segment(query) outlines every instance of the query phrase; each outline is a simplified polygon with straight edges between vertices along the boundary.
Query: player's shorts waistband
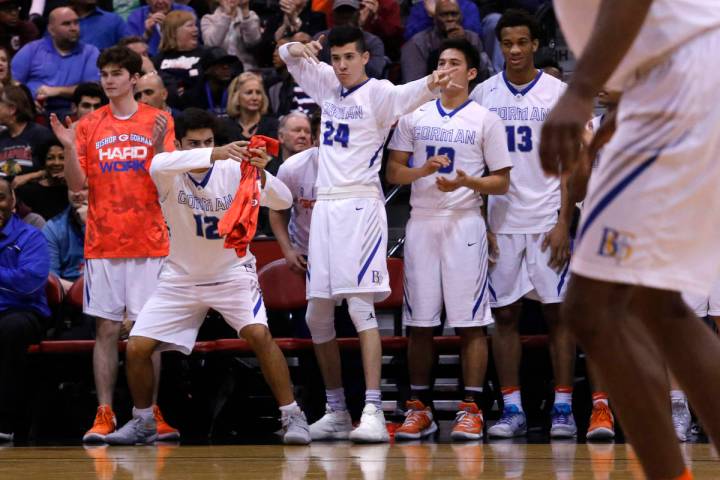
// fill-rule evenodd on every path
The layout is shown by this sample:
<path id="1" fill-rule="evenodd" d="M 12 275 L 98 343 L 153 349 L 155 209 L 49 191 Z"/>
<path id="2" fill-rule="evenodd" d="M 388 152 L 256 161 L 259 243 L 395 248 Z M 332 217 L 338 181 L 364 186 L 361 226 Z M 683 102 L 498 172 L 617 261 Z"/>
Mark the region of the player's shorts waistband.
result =
<path id="1" fill-rule="evenodd" d="M 322 187 L 318 188 L 317 196 L 317 200 L 328 200 L 354 198 L 371 198 L 382 199 L 382 195 L 378 188 L 372 185 L 355 185 L 357 186 L 335 187 Z"/>
<path id="2" fill-rule="evenodd" d="M 423 208 L 413 207 L 411 211 L 411 217 L 478 217 L 482 218 L 482 214 L 480 208 L 462 209 L 441 209 Z"/>

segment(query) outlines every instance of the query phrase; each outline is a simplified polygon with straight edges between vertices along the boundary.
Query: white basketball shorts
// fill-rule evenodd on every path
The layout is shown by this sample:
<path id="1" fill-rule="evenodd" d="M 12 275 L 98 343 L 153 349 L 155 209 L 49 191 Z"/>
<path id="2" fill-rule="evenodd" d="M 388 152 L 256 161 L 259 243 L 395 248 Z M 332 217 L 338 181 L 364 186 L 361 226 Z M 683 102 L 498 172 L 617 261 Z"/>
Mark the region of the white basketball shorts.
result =
<path id="1" fill-rule="evenodd" d="M 490 265 L 490 283 L 489 287 L 491 307 L 496 308 L 507 306 L 526 296 L 539 301 L 544 304 L 559 303 L 563 301 L 569 278 L 569 264 L 559 271 L 555 270 L 548 265 L 551 257 L 551 250 L 549 246 L 543 253 L 542 244 L 547 233 L 537 233 L 533 234 L 496 234 L 499 251 L 499 256 L 496 263 Z"/>
<path id="2" fill-rule="evenodd" d="M 308 267 L 307 274 L 307 298 L 339 299 L 355 293 L 374 293 L 376 302 L 381 301 L 389 295 L 390 291 L 386 257 L 387 251 L 387 222 L 384 204 L 376 193 L 344 199 L 342 194 L 335 198 L 324 198 L 320 192 L 313 210 L 310 231 Z"/>
<path id="3" fill-rule="evenodd" d="M 712 316 L 720 316 L 720 280 L 718 280 L 713 285 L 709 295 L 701 295 L 690 293 L 683 293 L 683 298 L 688 306 L 693 310 L 698 317 L 703 318 L 709 315 Z"/>
<path id="4" fill-rule="evenodd" d="M 720 209 L 720 160 L 720 110 L 712 100 L 720 90 L 720 76 L 708 73 L 707 52 L 720 50 L 720 28 L 701 35 L 679 48 L 662 63 L 642 74 L 625 92 L 619 106 L 617 131 L 601 156 L 598 168 L 592 175 L 579 232 L 577 249 L 570 267 L 574 273 L 596 280 L 707 295 L 716 281 L 720 270 L 720 249 L 717 244 L 720 233 L 720 223 L 716 216 Z"/>
<path id="5" fill-rule="evenodd" d="M 152 338 L 163 343 L 158 350 L 177 350 L 187 355 L 191 353 L 199 330 L 209 309 L 212 308 L 222 315 L 226 322 L 238 333 L 246 326 L 253 324 L 267 325 L 267 317 L 258 282 L 256 273 L 247 271 L 232 281 L 191 286 L 179 286 L 165 280 L 161 281 L 157 288 L 140 313 L 130 335 Z"/>
<path id="6" fill-rule="evenodd" d="M 488 279 L 488 252 L 485 223 L 479 210 L 473 211 L 459 211 L 450 215 L 440 216 L 414 209 L 406 228 L 406 239 L 404 247 L 404 298 L 403 321 L 406 326 L 419 327 L 433 327 L 441 324 L 441 307 L 445 306 L 448 326 L 456 328 L 485 326 L 493 322 L 489 306 Z"/>
<path id="7" fill-rule="evenodd" d="M 83 313 L 114 321 L 123 321 L 126 315 L 129 320 L 134 321 L 159 282 L 158 278 L 164 261 L 164 257 L 149 257 L 145 258 L 97 259 L 87 259 L 85 264 L 84 279 Z"/>

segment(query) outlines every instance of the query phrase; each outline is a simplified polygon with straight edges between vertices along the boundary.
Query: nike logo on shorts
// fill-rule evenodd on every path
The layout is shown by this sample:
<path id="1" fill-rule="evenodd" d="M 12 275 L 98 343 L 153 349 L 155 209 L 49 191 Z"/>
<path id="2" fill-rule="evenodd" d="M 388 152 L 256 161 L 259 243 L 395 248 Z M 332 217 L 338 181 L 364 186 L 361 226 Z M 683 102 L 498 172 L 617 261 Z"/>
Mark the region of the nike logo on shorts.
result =
<path id="1" fill-rule="evenodd" d="M 473 246 L 473 245 L 477 244 L 477 242 L 473 242 L 473 243 L 468 242 L 467 245 L 469 247 Z"/>

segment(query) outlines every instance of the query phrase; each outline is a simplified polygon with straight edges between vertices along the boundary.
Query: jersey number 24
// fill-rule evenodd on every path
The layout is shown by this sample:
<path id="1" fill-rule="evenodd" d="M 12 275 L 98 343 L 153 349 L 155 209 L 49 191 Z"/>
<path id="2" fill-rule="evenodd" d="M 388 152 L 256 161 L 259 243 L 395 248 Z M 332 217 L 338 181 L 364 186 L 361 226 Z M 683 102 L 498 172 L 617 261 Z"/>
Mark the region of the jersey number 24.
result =
<path id="1" fill-rule="evenodd" d="M 331 121 L 325 121 L 325 131 L 323 134 L 324 139 L 323 141 L 324 145 L 332 146 L 335 141 L 341 144 L 344 149 L 348 147 L 350 132 L 349 125 L 341 123 L 337 125 L 337 130 Z"/>

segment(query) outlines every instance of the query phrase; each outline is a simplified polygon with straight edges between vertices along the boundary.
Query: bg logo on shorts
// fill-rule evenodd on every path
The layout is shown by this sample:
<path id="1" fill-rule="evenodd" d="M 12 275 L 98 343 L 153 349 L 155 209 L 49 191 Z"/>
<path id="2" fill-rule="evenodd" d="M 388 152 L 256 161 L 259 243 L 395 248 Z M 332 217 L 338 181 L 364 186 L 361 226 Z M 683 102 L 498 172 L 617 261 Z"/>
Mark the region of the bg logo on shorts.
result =
<path id="1" fill-rule="evenodd" d="M 613 229 L 608 227 L 604 227 L 598 254 L 604 257 L 611 257 L 616 259 L 618 263 L 628 259 L 633 253 L 632 243 L 635 238 L 634 234 Z"/>
<path id="2" fill-rule="evenodd" d="M 377 285 L 381 284 L 382 280 L 382 276 L 380 272 L 378 271 L 373 270 L 372 273 L 372 283 Z"/>

